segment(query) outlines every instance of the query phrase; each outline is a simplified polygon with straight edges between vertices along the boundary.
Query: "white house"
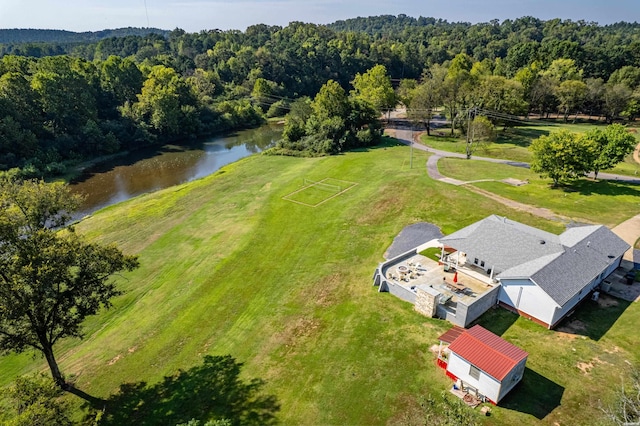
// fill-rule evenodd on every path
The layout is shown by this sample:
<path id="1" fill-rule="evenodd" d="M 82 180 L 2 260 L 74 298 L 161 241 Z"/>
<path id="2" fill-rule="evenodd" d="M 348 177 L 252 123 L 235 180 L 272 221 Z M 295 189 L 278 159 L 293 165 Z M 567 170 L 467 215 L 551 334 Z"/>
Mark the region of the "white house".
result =
<path id="1" fill-rule="evenodd" d="M 528 353 L 478 325 L 476 325 L 458 336 L 448 347 L 449 357 L 446 369 L 447 375 L 460 383 L 463 390 L 485 397 L 495 405 L 523 378 Z"/>
<path id="2" fill-rule="evenodd" d="M 460 259 L 460 253 L 464 253 L 460 266 L 466 265 L 484 272 L 489 280 L 500 282 L 501 287 L 498 299 L 499 304 L 552 329 L 602 282 L 610 274 L 620 265 L 623 254 L 631 247 L 607 228 L 601 225 L 578 226 L 569 228 L 559 236 L 498 216 L 492 215 L 439 240 L 443 247 L 451 247 L 458 251 L 456 259 Z"/>

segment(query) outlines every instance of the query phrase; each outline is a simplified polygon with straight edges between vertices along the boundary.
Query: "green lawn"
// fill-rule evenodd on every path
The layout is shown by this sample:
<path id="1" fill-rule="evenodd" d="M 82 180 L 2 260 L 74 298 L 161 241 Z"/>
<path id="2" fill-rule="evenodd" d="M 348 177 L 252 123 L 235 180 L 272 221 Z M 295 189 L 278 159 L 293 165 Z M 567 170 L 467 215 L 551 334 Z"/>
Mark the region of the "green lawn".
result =
<path id="1" fill-rule="evenodd" d="M 475 182 L 474 186 L 523 203 L 547 208 L 558 214 L 568 217 L 580 222 L 593 222 L 614 226 L 635 215 L 640 211 L 640 186 L 613 181 L 595 181 L 587 179 L 581 179 L 566 187 L 552 189 L 550 180 L 541 178 L 536 174 L 527 169 L 505 165 L 488 163 L 480 161 L 446 158 L 438 161 L 439 170 L 445 176 L 467 181 L 486 179 L 500 180 L 510 178 L 530 181 L 526 185 L 514 186 L 501 182 Z"/>
<path id="2" fill-rule="evenodd" d="M 211 371 L 203 361 L 205 355 L 230 355 L 242 365 L 241 380 L 263 379 L 259 394 L 275 397 L 262 407 L 284 424 L 386 424 L 417 405 L 418 397 L 439 394 L 451 385 L 435 364 L 429 349 L 450 324 L 416 314 L 410 305 L 371 286 L 371 275 L 391 241 L 404 226 L 421 220 L 438 224 L 446 235 L 493 213 L 559 233 L 563 226 L 506 207 L 466 189 L 430 180 L 423 166 L 409 168 L 409 148 L 390 143 L 374 149 L 323 158 L 297 158 L 255 155 L 228 166 L 211 177 L 143 196 L 99 212 L 77 225 L 78 232 L 105 243 L 115 242 L 128 253 L 139 253 L 141 268 L 116 278 L 124 294 L 114 300 L 114 307 L 87 321 L 85 340 L 65 340 L 56 347 L 61 366 L 82 390 L 95 397 L 112 399 L 105 417 L 113 423 L 171 424 L 212 415 L 231 415 L 206 397 L 242 398 L 243 394 L 216 388 L 223 372 L 234 378 L 232 365 L 224 364 Z M 540 417 L 547 424 L 587 424 L 600 415 L 598 399 L 607 400 L 619 383 L 618 372 L 627 361 L 640 362 L 635 324 L 640 320 L 640 307 L 620 303 L 617 308 L 599 310 L 589 306 L 575 315 L 597 330 L 582 337 L 566 337 L 499 310 L 481 321 L 500 328 L 506 338 L 530 352 L 526 380 L 502 407 L 494 407 L 490 418 L 477 418 L 487 424 L 538 424 Z M 359 183 L 348 191 L 314 208 L 285 201 L 282 197 L 302 187 L 304 177 L 315 181 L 330 178 Z M 17 374 L 46 369 L 43 360 L 27 354 L 0 357 L 0 387 L 9 384 Z M 590 212 L 590 220 L 607 222 L 623 218 L 628 195 L 614 195 Z M 595 362 L 588 374 L 581 374 L 576 362 Z M 77 411 L 77 418 L 82 417 L 81 399 L 69 396 Z M 424 164 L 427 155 L 414 150 L 415 164 Z M 562 197 L 564 193 L 547 190 L 546 198 Z M 139 404 L 145 417 L 134 417 L 133 410 Z M 125 391 L 117 393 L 122 383 L 133 383 Z M 544 198 L 542 183 L 534 195 Z M 162 381 L 182 369 L 184 374 Z"/>
<path id="3" fill-rule="evenodd" d="M 528 148 L 532 140 L 561 129 L 567 129 L 573 132 L 583 133 L 596 126 L 592 124 L 575 124 L 558 122 L 560 123 L 549 123 L 535 124 L 504 129 L 498 128 L 496 141 L 492 143 L 483 143 L 479 145 L 474 153 L 475 156 L 506 159 L 514 161 L 531 162 L 532 156 Z M 422 135 L 421 140 L 423 144 L 438 149 L 450 152 L 465 153 L 466 141 L 464 137 L 449 137 L 449 132 L 441 131 L 439 132 L 432 132 L 432 136 Z M 608 172 L 625 175 L 634 176 L 640 175 L 640 164 L 635 162 L 631 154 L 624 161 Z M 634 132 L 635 137 L 640 143 L 640 136 Z"/>

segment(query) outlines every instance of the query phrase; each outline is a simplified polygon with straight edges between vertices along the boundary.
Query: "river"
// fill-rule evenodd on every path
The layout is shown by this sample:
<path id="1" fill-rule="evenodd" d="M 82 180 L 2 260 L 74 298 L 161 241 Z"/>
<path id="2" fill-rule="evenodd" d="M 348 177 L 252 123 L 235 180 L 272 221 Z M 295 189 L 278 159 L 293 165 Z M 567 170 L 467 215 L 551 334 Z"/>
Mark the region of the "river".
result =
<path id="1" fill-rule="evenodd" d="M 122 157 L 92 167 L 70 185 L 71 192 L 84 195 L 84 200 L 79 212 L 81 217 L 92 213 L 104 207 L 124 201 L 139 195 L 187 182 L 209 175 L 226 165 L 245 157 L 260 152 L 270 146 L 282 135 L 282 125 L 267 124 L 259 128 L 240 131 L 228 135 L 215 137 L 183 145 L 169 145 L 139 150 Z"/>

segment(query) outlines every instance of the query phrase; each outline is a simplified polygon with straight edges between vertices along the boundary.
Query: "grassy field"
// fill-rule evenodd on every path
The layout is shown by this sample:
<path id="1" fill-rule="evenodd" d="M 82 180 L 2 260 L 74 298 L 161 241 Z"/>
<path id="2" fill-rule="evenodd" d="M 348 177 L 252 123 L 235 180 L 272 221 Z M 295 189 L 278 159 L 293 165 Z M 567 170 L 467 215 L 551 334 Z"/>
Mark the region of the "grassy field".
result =
<path id="1" fill-rule="evenodd" d="M 445 176 L 467 181 L 486 179 L 495 179 L 495 182 L 477 182 L 472 185 L 496 194 L 527 204 L 547 208 L 558 214 L 566 216 L 579 222 L 602 223 L 613 227 L 640 212 L 640 186 L 612 181 L 595 181 L 587 179 L 579 180 L 567 187 L 551 188 L 549 179 L 544 179 L 527 169 L 498 164 L 489 165 L 485 162 L 450 158 L 444 158 L 438 161 L 439 170 Z M 523 186 L 513 186 L 499 181 L 508 178 L 530 181 Z"/>
<path id="2" fill-rule="evenodd" d="M 531 162 L 532 155 L 528 148 L 532 140 L 536 139 L 553 131 L 564 129 L 579 133 L 585 132 L 595 127 L 593 124 L 575 124 L 558 122 L 554 123 L 533 124 L 504 129 L 499 128 L 497 132 L 497 140 L 492 143 L 482 143 L 473 154 L 477 156 L 507 159 L 515 161 Z M 450 152 L 465 153 L 466 140 L 462 137 L 449 137 L 449 132 L 443 131 L 440 134 L 432 132 L 432 136 L 422 135 L 420 140 L 426 145 L 438 149 Z M 623 162 L 607 172 L 631 176 L 640 175 L 640 164 L 634 161 L 631 153 Z M 639 133 L 634 133 L 635 138 L 640 142 Z"/>
<path id="3" fill-rule="evenodd" d="M 211 177 L 143 196 L 99 212 L 77 225 L 78 232 L 105 243 L 115 242 L 127 252 L 140 254 L 141 269 L 116 278 L 124 294 L 114 300 L 114 307 L 87 321 L 85 340 L 65 340 L 56 347 L 63 372 L 74 377 L 76 386 L 94 397 L 108 399 L 106 424 L 175 424 L 195 417 L 224 416 L 241 419 L 229 406 L 250 407 L 285 424 L 399 424 L 407 413 L 419 411 L 418 398 L 447 390 L 451 383 L 435 365 L 430 348 L 450 324 L 416 314 L 410 305 L 388 294 L 380 294 L 371 284 L 372 274 L 392 240 L 403 227 L 421 220 L 438 224 L 446 235 L 493 213 L 559 233 L 563 226 L 506 207 L 466 189 L 429 180 L 424 167 L 408 168 L 409 148 L 392 144 L 332 157 L 307 159 L 283 157 L 252 156 L 224 168 Z M 489 418 L 477 418 L 487 424 L 589 424 L 600 415 L 600 401 L 609 401 L 626 361 L 640 362 L 635 324 L 640 320 L 639 305 L 616 301 L 609 308 L 586 304 L 572 317 L 576 330 L 573 334 L 554 333 L 499 309 L 480 319 L 483 324 L 531 353 L 524 381 Z M 304 178 L 316 181 L 329 178 L 358 183 L 352 189 L 314 208 L 283 200 L 284 196 L 300 189 Z M 0 386 L 7 386 L 17 375 L 46 369 L 42 359 L 26 354 L 0 357 Z M 627 195 L 610 195 L 611 203 L 599 202 L 589 216 L 593 221 L 619 221 L 638 204 Z M 254 380 L 260 405 L 234 379 Z M 82 400 L 69 395 L 80 419 L 83 415 Z M 207 355 L 221 356 L 229 354 L 234 362 L 204 360 Z M 414 151 L 415 164 L 425 164 L 426 154 Z M 546 198 L 555 198 L 558 192 L 546 190 Z M 541 183 L 536 197 L 545 197 Z M 592 191 L 585 200 L 599 195 Z"/>

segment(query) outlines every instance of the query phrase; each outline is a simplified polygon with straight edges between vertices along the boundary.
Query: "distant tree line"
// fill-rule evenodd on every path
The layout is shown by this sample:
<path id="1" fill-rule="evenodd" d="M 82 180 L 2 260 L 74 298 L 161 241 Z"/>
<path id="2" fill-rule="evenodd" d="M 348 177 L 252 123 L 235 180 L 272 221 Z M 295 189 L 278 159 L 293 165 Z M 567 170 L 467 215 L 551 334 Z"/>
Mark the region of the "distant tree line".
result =
<path id="1" fill-rule="evenodd" d="M 138 36 L 144 36 L 151 33 L 166 35 L 170 31 L 153 28 L 148 28 L 126 27 L 128 28 L 108 29 L 97 31 L 77 32 L 62 30 L 40 29 L 0 29 L 0 44 L 42 43 L 60 44 L 75 43 L 87 43 L 96 42 L 102 39 L 113 37 Z"/>
<path id="2" fill-rule="evenodd" d="M 67 160 L 81 159 L 151 144 L 255 125 L 266 116 L 282 116 L 293 109 L 292 101 L 304 97 L 314 98 L 330 80 L 348 93 L 356 77 L 379 65 L 383 67 L 414 120 L 428 122 L 434 108 L 444 106 L 455 126 L 464 127 L 466 120 L 459 120 L 471 108 L 516 115 L 560 113 L 567 119 L 577 113 L 605 117 L 609 121 L 634 119 L 640 111 L 640 23 L 601 26 L 583 21 L 541 20 L 531 17 L 477 24 L 453 23 L 432 18 L 413 18 L 402 15 L 352 19 L 326 26 L 294 22 L 285 27 L 257 24 L 242 32 L 213 30 L 190 34 L 178 28 L 166 34 L 132 34 L 85 43 L 35 42 L 12 44 L 9 56 L 4 44 L 0 48 L 5 55 L 0 62 L 0 168 L 19 166 L 34 173 L 53 172 Z M 367 114 L 362 105 L 381 111 L 373 100 L 350 96 L 348 114 Z M 372 127 L 342 116 L 346 138 Z M 335 140 L 322 118 L 323 141 Z M 309 138 L 312 127 L 305 119 L 305 134 L 293 143 Z M 332 146 L 346 147 L 344 141 Z"/>

